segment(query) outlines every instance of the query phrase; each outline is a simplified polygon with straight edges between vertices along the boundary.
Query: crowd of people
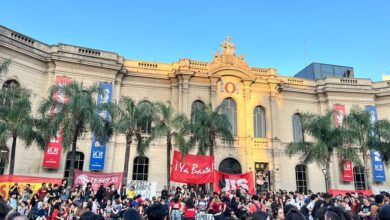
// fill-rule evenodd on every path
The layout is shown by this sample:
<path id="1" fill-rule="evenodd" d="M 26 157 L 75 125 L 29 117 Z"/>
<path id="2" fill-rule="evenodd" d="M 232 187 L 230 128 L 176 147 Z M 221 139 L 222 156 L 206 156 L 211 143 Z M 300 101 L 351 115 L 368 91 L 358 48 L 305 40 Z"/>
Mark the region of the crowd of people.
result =
<path id="1" fill-rule="evenodd" d="M 114 185 L 105 188 L 102 184 L 97 190 L 93 189 L 92 184 L 88 183 L 85 187 L 78 186 L 73 188 L 68 185 L 67 181 L 63 180 L 61 185 L 47 183 L 43 183 L 40 189 L 34 194 L 29 184 L 22 189 L 16 184 L 11 187 L 6 200 L 0 197 L 0 220 L 21 220 L 25 219 L 52 220 L 118 219 L 133 220 L 193 220 L 198 219 L 207 220 L 211 219 L 220 220 L 250 219 L 255 220 L 382 220 L 390 220 L 390 197 L 388 193 L 366 196 L 360 193 L 351 192 L 344 195 L 330 195 L 326 193 L 307 193 L 279 191 L 275 192 L 269 192 L 265 191 L 255 195 L 250 195 L 247 190 L 241 188 L 230 192 L 210 193 L 200 187 L 195 188 L 184 185 L 180 186 L 164 187 L 160 195 L 150 198 L 144 198 L 136 193 L 135 189 L 124 186 L 117 190 Z"/>

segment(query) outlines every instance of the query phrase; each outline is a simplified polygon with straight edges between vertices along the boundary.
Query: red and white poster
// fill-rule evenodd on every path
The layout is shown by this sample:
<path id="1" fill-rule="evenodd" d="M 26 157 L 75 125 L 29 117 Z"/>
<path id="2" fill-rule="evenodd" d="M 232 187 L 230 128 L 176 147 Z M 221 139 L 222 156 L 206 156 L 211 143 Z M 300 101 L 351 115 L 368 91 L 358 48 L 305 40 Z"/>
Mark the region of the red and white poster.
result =
<path id="1" fill-rule="evenodd" d="M 214 156 L 207 156 L 193 155 L 187 154 L 182 159 L 182 154 L 178 151 L 174 151 L 174 153 L 171 170 L 171 181 L 183 183 L 194 184 L 204 184 L 213 182 L 214 174 Z"/>
<path id="2" fill-rule="evenodd" d="M 116 189 L 119 189 L 121 186 L 123 175 L 123 173 L 107 173 L 89 172 L 85 171 L 75 170 L 75 175 L 74 173 L 75 178 L 74 182 L 73 187 L 82 186 L 83 188 L 86 187 L 87 183 L 91 182 L 92 184 L 92 188 L 96 191 L 99 187 L 101 183 L 102 183 L 104 187 L 108 187 L 112 184 L 114 184 Z"/>
<path id="3" fill-rule="evenodd" d="M 243 174 L 228 174 L 217 171 L 215 171 L 214 174 L 214 191 L 219 192 L 223 191 L 228 192 L 235 190 L 235 191 L 241 188 L 247 189 L 249 193 L 253 195 L 255 192 L 255 186 L 252 172 L 248 172 Z M 225 179 L 225 188 L 221 189 L 219 184 L 221 180 Z"/>
<path id="4" fill-rule="evenodd" d="M 46 149 L 45 149 L 43 161 L 43 167 L 46 168 L 58 169 L 60 166 L 60 160 L 62 148 L 62 128 L 60 127 L 56 135 L 51 137 L 48 145 Z M 59 91 L 55 92 L 54 97 L 54 99 L 61 103 L 65 103 L 67 102 L 67 98 L 63 90 L 59 89 Z M 55 84 L 58 85 L 66 85 L 70 83 L 71 82 L 71 78 L 63 76 L 57 76 L 55 80 Z M 59 111 L 58 107 L 54 106 L 53 106 L 51 110 L 51 114 L 55 114 Z"/>
<path id="5" fill-rule="evenodd" d="M 343 126 L 343 122 L 346 115 L 345 105 L 344 107 L 344 105 L 336 104 L 335 104 L 333 109 L 334 111 L 334 119 L 337 127 L 339 127 Z M 353 181 L 353 175 L 352 164 L 350 160 L 345 160 L 344 162 L 343 169 L 341 175 L 341 181 Z M 342 162 L 343 158 L 340 157 L 340 162 Z M 347 147 L 349 146 L 344 146 Z"/>

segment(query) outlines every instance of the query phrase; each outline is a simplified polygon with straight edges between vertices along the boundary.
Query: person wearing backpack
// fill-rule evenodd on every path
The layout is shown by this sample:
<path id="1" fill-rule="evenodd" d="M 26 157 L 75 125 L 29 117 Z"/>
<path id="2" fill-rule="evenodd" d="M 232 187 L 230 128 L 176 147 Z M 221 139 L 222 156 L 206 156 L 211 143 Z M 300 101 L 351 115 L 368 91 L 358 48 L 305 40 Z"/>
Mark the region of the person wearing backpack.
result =
<path id="1" fill-rule="evenodd" d="M 262 204 L 259 200 L 259 197 L 257 195 L 253 195 L 252 198 L 252 202 L 249 206 L 249 208 L 248 213 L 252 214 L 259 210 L 264 211 L 262 212 L 266 212 L 266 206 Z"/>

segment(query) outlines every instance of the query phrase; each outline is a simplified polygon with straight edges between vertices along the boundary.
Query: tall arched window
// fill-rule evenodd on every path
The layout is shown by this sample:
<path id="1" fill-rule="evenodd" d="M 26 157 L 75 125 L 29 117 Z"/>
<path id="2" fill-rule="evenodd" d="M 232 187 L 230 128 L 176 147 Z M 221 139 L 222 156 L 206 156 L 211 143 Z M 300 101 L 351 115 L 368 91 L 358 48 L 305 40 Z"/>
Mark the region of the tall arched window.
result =
<path id="1" fill-rule="evenodd" d="M 266 136 L 266 123 L 265 112 L 263 108 L 259 106 L 256 106 L 253 113 L 254 132 L 254 137 L 257 138 L 265 138 Z"/>
<path id="2" fill-rule="evenodd" d="M 84 154 L 81 152 L 76 152 L 75 157 L 74 169 L 77 170 L 83 170 L 84 162 Z M 69 176 L 70 172 L 71 156 L 72 152 L 69 152 L 66 157 L 66 162 L 65 167 L 64 178 L 70 177 Z"/>
<path id="3" fill-rule="evenodd" d="M 151 134 L 151 128 L 152 118 L 148 118 L 143 120 L 144 122 L 145 123 L 139 124 L 140 130 L 141 128 L 141 133 Z M 152 103 L 151 103 L 148 101 L 141 101 L 138 106 L 141 110 L 142 109 L 150 111 L 152 110 Z M 151 113 L 147 115 L 152 115 Z M 146 106 L 147 105 L 149 106 Z M 143 108 L 144 107 L 146 108 Z"/>
<path id="4" fill-rule="evenodd" d="M 307 180 L 307 169 L 306 165 L 304 165 L 300 164 L 295 167 L 296 181 L 296 188 L 298 192 L 308 193 L 307 192 L 308 187 Z"/>
<path id="5" fill-rule="evenodd" d="M 148 179 L 148 173 L 149 159 L 146 157 L 136 157 L 134 160 L 133 167 L 133 171 L 132 180 L 142 180 L 147 181 Z"/>
<path id="6" fill-rule="evenodd" d="M 197 100 L 193 102 L 191 108 L 191 120 L 193 121 L 195 120 L 194 115 L 195 111 L 198 110 L 203 109 L 205 106 L 204 102 L 200 100 Z"/>
<path id="7" fill-rule="evenodd" d="M 229 98 L 226 99 L 225 98 L 222 104 L 222 110 L 223 112 L 227 117 L 231 124 L 232 132 L 232 133 L 235 137 L 237 134 L 237 108 L 236 103 L 233 99 Z"/>
<path id="8" fill-rule="evenodd" d="M 354 180 L 355 190 L 365 190 L 366 188 L 366 183 L 364 171 L 364 167 L 362 166 L 355 166 L 353 169 L 354 176 Z"/>
<path id="9" fill-rule="evenodd" d="M 303 131 L 302 122 L 302 118 L 300 114 L 299 113 L 295 113 L 297 114 L 294 114 L 292 119 L 293 125 L 293 141 L 296 142 L 302 142 L 304 140 Z"/>

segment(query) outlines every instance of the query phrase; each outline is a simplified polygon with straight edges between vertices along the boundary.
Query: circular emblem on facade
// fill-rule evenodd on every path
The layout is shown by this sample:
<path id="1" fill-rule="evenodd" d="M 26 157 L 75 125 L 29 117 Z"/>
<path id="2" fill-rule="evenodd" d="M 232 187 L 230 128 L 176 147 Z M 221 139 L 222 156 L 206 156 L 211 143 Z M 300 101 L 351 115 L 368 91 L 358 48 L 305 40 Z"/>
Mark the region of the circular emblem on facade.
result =
<path id="1" fill-rule="evenodd" d="M 226 83 L 224 86 L 224 90 L 229 93 L 235 93 L 236 91 L 236 85 L 234 83 L 230 82 Z"/>

